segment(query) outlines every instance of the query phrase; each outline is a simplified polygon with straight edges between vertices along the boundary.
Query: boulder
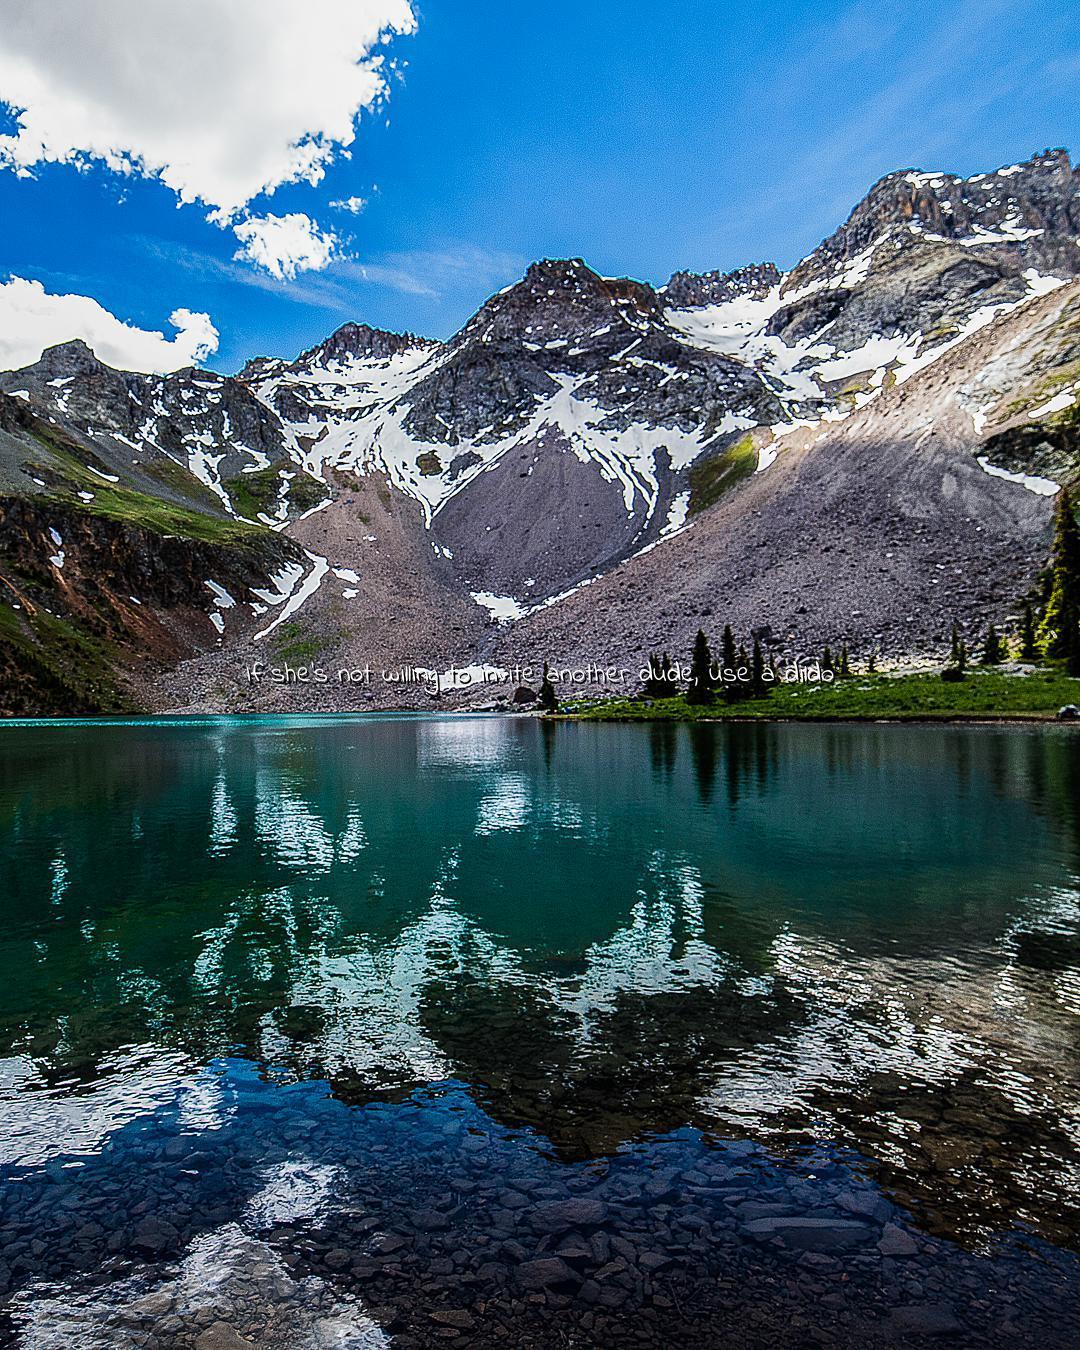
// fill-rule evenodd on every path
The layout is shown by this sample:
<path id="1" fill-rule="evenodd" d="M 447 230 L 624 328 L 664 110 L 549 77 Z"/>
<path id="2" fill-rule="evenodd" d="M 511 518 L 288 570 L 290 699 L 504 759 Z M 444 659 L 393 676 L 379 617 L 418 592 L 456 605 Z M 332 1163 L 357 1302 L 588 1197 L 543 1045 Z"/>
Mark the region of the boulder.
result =
<path id="1" fill-rule="evenodd" d="M 557 1257 L 540 1257 L 523 1263 L 517 1268 L 518 1279 L 525 1288 L 533 1290 L 541 1290 L 549 1286 L 580 1282 L 579 1278 L 565 1261 Z"/>

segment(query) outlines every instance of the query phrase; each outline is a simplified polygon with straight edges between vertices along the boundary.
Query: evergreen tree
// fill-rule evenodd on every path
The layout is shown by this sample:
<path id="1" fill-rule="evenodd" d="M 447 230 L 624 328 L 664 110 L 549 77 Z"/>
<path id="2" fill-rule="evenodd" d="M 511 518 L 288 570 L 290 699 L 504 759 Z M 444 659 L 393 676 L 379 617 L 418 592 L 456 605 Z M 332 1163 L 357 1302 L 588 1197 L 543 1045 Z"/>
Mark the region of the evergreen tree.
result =
<path id="1" fill-rule="evenodd" d="M 736 666 L 737 656 L 735 640 L 730 624 L 726 624 L 723 630 L 721 652 L 721 664 L 724 669 L 734 670 Z"/>
<path id="2" fill-rule="evenodd" d="M 751 662 L 751 698 L 765 698 L 771 690 L 764 677 L 765 663 L 760 640 L 755 638 L 753 644 L 753 650 Z"/>
<path id="3" fill-rule="evenodd" d="M 1030 601 L 1025 601 L 1022 619 L 1020 639 L 1020 659 L 1027 662 L 1037 661 L 1039 657 L 1032 607 Z"/>
<path id="4" fill-rule="evenodd" d="M 947 681 L 956 682 L 964 679 L 967 665 L 967 649 L 958 624 L 955 620 L 952 625 L 950 644 L 950 655 L 948 663 L 942 672 L 942 678 Z"/>
<path id="5" fill-rule="evenodd" d="M 821 667 L 823 671 L 831 671 L 835 673 L 833 659 L 829 644 L 825 644 L 821 660 Z"/>
<path id="6" fill-rule="evenodd" d="M 741 701 L 753 697 L 752 682 L 744 677 L 736 680 L 730 687 L 732 701 Z M 745 646 L 740 644 L 736 657 L 734 668 L 736 672 L 742 672 L 751 673 L 751 660 L 747 653 Z"/>
<path id="7" fill-rule="evenodd" d="M 713 702 L 715 686 L 712 670 L 712 656 L 708 641 L 703 631 L 699 629 L 692 647 L 690 680 L 687 695 L 687 702 L 694 704 L 707 704 Z"/>
<path id="8" fill-rule="evenodd" d="M 840 678 L 850 678 L 851 673 L 848 648 L 845 642 L 841 649 L 838 666 L 837 673 Z"/>
<path id="9" fill-rule="evenodd" d="M 671 697 L 675 691 L 673 684 L 668 681 L 666 677 L 670 666 L 670 660 L 665 652 L 663 656 L 655 655 L 649 655 L 649 674 L 642 686 L 642 693 L 645 697 L 653 699 L 661 699 Z"/>
<path id="10" fill-rule="evenodd" d="M 1055 514 L 1055 533 L 1051 561 L 1049 598 L 1038 632 L 1047 656 L 1064 659 L 1070 662 L 1073 658 L 1080 611 L 1080 528 L 1070 490 L 1063 487 L 1058 495 Z"/>
<path id="11" fill-rule="evenodd" d="M 1005 657 L 1006 651 L 994 625 L 990 623 L 984 644 L 981 659 L 982 665 L 993 665 L 1000 664 Z"/>
<path id="12" fill-rule="evenodd" d="M 539 691 L 539 707 L 546 713 L 555 713 L 558 709 L 558 705 L 555 690 L 549 676 L 549 664 L 545 660 L 543 668 L 543 676 Z"/>
<path id="13" fill-rule="evenodd" d="M 868 659 L 867 668 L 867 674 L 877 674 L 876 655 L 876 649 L 871 651 Z"/>
<path id="14" fill-rule="evenodd" d="M 725 624 L 722 635 L 719 667 L 722 684 L 721 697 L 728 703 L 737 702 L 744 694 L 738 683 L 733 678 L 738 666 L 738 656 L 733 631 L 730 624 Z"/>

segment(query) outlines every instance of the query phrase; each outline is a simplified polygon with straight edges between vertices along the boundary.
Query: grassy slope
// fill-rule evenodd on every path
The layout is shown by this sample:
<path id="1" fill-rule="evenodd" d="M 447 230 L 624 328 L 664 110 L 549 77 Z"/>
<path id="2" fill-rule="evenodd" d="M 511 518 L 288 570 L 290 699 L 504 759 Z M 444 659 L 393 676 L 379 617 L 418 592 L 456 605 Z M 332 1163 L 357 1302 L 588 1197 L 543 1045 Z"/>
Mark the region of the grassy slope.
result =
<path id="1" fill-rule="evenodd" d="M 55 713 L 124 712 L 136 710 L 136 705 L 122 692 L 114 675 L 118 657 L 112 644 L 89 634 L 61 618 L 39 609 L 32 615 L 17 612 L 0 603 L 0 643 L 4 648 L 4 658 L 0 663 L 0 706 L 8 712 L 26 711 Z M 7 680 L 13 681 L 12 688 L 3 692 Z M 33 688 L 21 688 L 22 682 L 29 682 Z"/>
<path id="2" fill-rule="evenodd" d="M 105 482 L 75 463 L 65 465 L 67 476 L 79 485 L 78 489 L 93 495 L 91 501 L 84 501 L 72 492 L 56 492 L 52 495 L 61 499 L 68 505 L 86 513 L 129 523 L 163 535 L 174 535 L 213 543 L 234 544 L 246 542 L 265 535 L 263 528 L 237 521 L 222 514 L 213 514 L 158 498 L 123 485 Z"/>
<path id="3" fill-rule="evenodd" d="M 754 472 L 758 461 L 758 453 L 752 435 L 747 434 L 720 454 L 709 457 L 694 465 L 690 471 L 690 492 L 689 513 L 693 515 L 714 504 L 734 485 Z"/>
<path id="4" fill-rule="evenodd" d="M 297 472 L 295 465 L 282 459 L 264 469 L 239 475 L 223 483 L 236 512 L 249 519 L 255 519 L 261 511 L 270 514 L 279 500 L 282 470 L 291 471 L 294 475 L 288 484 L 288 500 L 294 510 L 303 511 L 309 509 L 325 499 L 327 492 L 324 484 L 306 474 Z"/>
<path id="5" fill-rule="evenodd" d="M 116 679 L 122 660 L 117 644 L 87 631 L 83 625 L 51 613 L 44 606 L 18 611 L 0 602 L 0 643 L 4 648 L 0 666 L 0 706 L 7 711 L 84 712 L 127 712 L 135 707 Z M 267 530 L 225 516 L 216 497 L 180 465 L 153 465 L 150 471 L 173 490 L 189 498 L 190 505 L 159 498 L 104 479 L 87 468 L 55 436 L 36 437 L 44 452 L 28 462 L 52 476 L 51 490 L 38 499 L 44 504 L 51 500 L 79 513 L 123 522 L 165 536 L 175 536 L 245 550 L 267 539 Z M 93 496 L 89 502 L 77 496 L 80 491 Z"/>
<path id="6" fill-rule="evenodd" d="M 860 676 L 826 685 L 779 684 L 767 699 L 724 705 L 691 706 L 681 697 L 656 701 L 610 700 L 599 702 L 566 702 L 565 711 L 589 720 L 676 720 L 683 721 L 748 718 L 814 720 L 920 720 L 977 718 L 1049 718 L 1068 702 L 1080 705 L 1080 679 L 1071 679 L 1055 671 L 1024 676 L 1013 676 L 994 671 L 972 671 L 964 682 L 952 684 L 931 673 L 898 677 Z"/>

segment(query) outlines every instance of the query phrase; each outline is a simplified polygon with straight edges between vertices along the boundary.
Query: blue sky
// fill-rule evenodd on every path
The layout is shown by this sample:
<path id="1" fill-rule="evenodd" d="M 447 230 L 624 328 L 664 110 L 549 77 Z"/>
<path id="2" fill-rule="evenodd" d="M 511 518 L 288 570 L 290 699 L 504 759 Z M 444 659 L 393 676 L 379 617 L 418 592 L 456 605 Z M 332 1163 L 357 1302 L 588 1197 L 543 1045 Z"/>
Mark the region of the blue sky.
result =
<path id="1" fill-rule="evenodd" d="M 1046 0 L 971 0 L 967 3 L 851 3 L 597 0 L 535 4 L 480 0 L 423 0 L 415 6 L 416 31 L 395 33 L 382 50 L 394 60 L 384 101 L 360 112 L 349 159 L 336 155 L 319 182 L 289 183 L 251 199 L 243 210 L 303 215 L 338 242 L 329 263 L 282 278 L 236 255 L 240 232 L 207 218 L 221 194 L 185 203 L 152 173 L 119 173 L 101 164 L 36 163 L 22 176 L 0 169 L 0 274 L 39 281 L 48 293 L 89 296 L 128 324 L 165 331 L 176 308 L 207 313 L 221 336 L 208 365 L 230 372 L 255 353 L 292 356 L 349 318 L 444 338 L 456 330 L 489 294 L 515 279 L 537 256 L 580 256 L 604 274 L 628 274 L 660 285 L 675 268 L 731 268 L 767 258 L 789 266 L 836 226 L 875 179 L 894 168 L 915 167 L 974 174 L 1060 144 L 1079 152 L 1080 30 L 1075 7 Z M 242 158 L 251 147 L 223 144 L 244 115 L 235 106 L 215 125 L 211 87 L 198 92 L 204 117 L 197 144 Z M 0 99 L 13 98 L 3 82 L 23 57 L 18 50 L 0 65 Z M 159 79 L 169 79 L 169 37 L 161 35 Z M 0 112 L 0 135 L 19 129 L 11 110 Z M 358 215 L 331 204 L 353 197 L 366 200 Z M 97 41 L 123 43 L 122 23 Z M 76 51 L 83 35 L 69 27 L 65 37 Z M 256 98 L 276 98 L 269 79 Z M 183 135 L 184 99 L 174 110 Z"/>

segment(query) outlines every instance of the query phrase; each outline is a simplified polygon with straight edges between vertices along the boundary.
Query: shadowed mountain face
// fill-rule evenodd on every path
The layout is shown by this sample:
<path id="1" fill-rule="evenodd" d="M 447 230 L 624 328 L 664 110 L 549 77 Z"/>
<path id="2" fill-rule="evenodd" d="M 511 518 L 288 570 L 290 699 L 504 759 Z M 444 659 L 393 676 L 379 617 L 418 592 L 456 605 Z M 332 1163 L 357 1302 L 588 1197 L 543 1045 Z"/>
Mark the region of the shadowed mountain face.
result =
<path id="1" fill-rule="evenodd" d="M 372 654 L 421 663 L 476 661 L 536 641 L 555 659 L 620 657 L 684 639 L 714 604 L 789 643 L 864 638 L 892 654 L 925 652 L 953 612 L 1006 622 L 1045 558 L 1053 492 L 1080 471 L 1075 425 L 1080 364 L 1076 277 L 1080 274 L 1080 174 L 1059 150 L 972 179 L 904 170 L 881 179 L 835 233 L 785 276 L 767 262 L 728 273 L 676 273 L 665 288 L 599 276 L 579 259 L 538 261 L 444 344 L 349 323 L 293 362 L 258 357 L 233 378 L 191 368 L 161 377 L 111 371 L 79 341 L 48 350 L 32 367 L 0 375 L 0 622 L 11 639 L 0 703 L 12 710 L 20 671 L 49 669 L 62 707 L 67 670 L 85 665 L 90 639 L 113 700 L 144 701 L 159 672 L 184 655 L 199 658 L 188 674 L 213 706 L 240 706 L 235 672 L 256 653 L 295 646 L 343 665 Z M 120 553 L 161 553 L 170 538 L 194 579 L 180 598 L 144 566 L 127 596 Z M 111 569 L 83 548 L 85 517 L 110 535 Z M 147 624 L 158 634 L 152 667 L 132 668 Z M 191 552 L 196 539 L 226 550 L 209 564 Z M 398 597 L 404 609 L 393 632 L 380 616 Z M 138 537 L 114 537 L 117 520 L 139 528 Z M 183 701 L 177 682 L 151 701 Z M 69 701 L 92 707 L 90 688 Z"/>

